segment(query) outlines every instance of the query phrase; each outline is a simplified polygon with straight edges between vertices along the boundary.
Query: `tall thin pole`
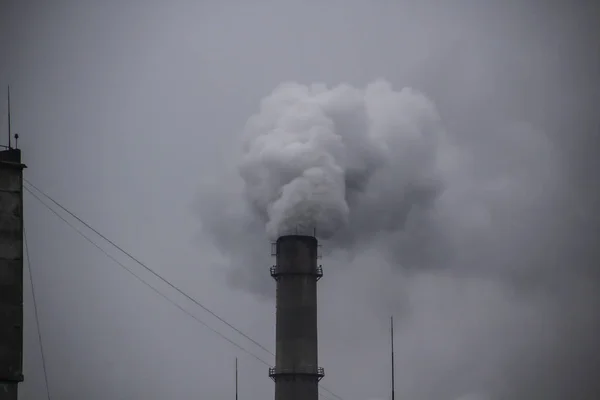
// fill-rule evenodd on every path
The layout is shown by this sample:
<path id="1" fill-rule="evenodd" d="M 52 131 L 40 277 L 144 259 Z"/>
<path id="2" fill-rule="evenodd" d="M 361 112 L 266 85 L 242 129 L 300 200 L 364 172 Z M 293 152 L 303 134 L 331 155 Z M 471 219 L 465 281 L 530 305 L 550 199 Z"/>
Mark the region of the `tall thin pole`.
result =
<path id="1" fill-rule="evenodd" d="M 394 335 L 393 330 L 394 326 L 393 321 L 393 315 L 390 320 L 391 324 L 390 323 L 391 345 L 391 377 L 392 387 L 391 400 L 395 400 L 395 376 L 394 369 L 395 365 L 394 360 Z"/>
<path id="2" fill-rule="evenodd" d="M 236 356 L 235 365 L 235 400 L 238 400 L 238 359 Z"/>
<path id="3" fill-rule="evenodd" d="M 7 88 L 8 104 L 8 144 L 9 150 L 11 147 L 11 135 L 12 137 L 11 128 L 11 116 L 10 97 L 10 88 L 9 84 Z"/>

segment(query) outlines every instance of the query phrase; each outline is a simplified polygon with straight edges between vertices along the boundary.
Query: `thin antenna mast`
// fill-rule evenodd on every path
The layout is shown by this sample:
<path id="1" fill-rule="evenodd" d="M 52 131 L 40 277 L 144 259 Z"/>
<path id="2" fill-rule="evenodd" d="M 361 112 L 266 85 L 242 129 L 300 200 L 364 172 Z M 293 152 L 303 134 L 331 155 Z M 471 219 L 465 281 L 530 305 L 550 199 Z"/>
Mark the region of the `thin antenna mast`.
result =
<path id="1" fill-rule="evenodd" d="M 238 359 L 236 356 L 235 363 L 235 400 L 238 400 Z"/>
<path id="2" fill-rule="evenodd" d="M 10 150 L 11 146 L 11 138 L 12 134 L 11 129 L 11 116 L 10 97 L 10 87 L 8 84 L 7 88 L 8 104 L 8 147 Z"/>
<path id="3" fill-rule="evenodd" d="M 395 400 L 395 376 L 394 369 L 395 365 L 394 360 L 394 335 L 393 330 L 394 326 L 393 321 L 393 315 L 390 320 L 391 324 L 390 324 L 391 346 L 391 379 L 392 387 L 391 400 Z"/>

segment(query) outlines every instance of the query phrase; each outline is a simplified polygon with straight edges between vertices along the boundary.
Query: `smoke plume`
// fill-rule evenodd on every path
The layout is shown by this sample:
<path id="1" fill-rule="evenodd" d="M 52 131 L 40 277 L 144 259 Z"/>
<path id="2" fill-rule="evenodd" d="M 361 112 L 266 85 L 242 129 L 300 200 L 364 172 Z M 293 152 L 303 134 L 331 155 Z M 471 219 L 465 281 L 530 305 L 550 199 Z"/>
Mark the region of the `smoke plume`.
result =
<path id="1" fill-rule="evenodd" d="M 243 144 L 238 166 L 239 184 L 206 190 L 201 210 L 204 227 L 215 239 L 214 243 L 234 265 L 239 265 L 235 275 L 245 286 L 262 293 L 266 291 L 264 274 L 253 270 L 269 263 L 265 243 L 285 233 L 317 233 L 328 252 L 341 250 L 350 255 L 376 247 L 389 265 L 408 271 L 442 270 L 480 275 L 499 274 L 503 280 L 533 273 L 538 263 L 527 259 L 531 251 L 523 252 L 528 237 L 544 226 L 548 235 L 555 220 L 547 218 L 564 199 L 562 192 L 561 164 L 551 144 L 543 134 L 527 124 L 512 124 L 492 134 L 494 141 L 459 143 L 444 128 L 436 107 L 424 94 L 409 88 L 396 90 L 386 81 L 378 80 L 361 89 L 346 85 L 329 88 L 322 84 L 304 85 L 293 83 L 282 84 L 261 102 L 258 112 L 249 118 L 240 140 Z M 513 253 L 515 260 L 506 260 Z"/>
<path id="2" fill-rule="evenodd" d="M 244 152 L 240 167 L 240 173 L 244 181 L 246 198 L 259 217 L 265 221 L 267 234 L 273 239 L 282 234 L 297 231 L 307 233 L 317 229 L 319 237 L 327 239 L 347 226 L 354 216 L 358 216 L 356 207 L 383 211 L 374 218 L 378 229 L 397 225 L 402 217 L 394 212 L 397 201 L 412 203 L 421 202 L 423 197 L 432 196 L 440 187 L 444 174 L 451 166 L 446 157 L 450 151 L 446 135 L 439 125 L 439 119 L 434 105 L 422 94 L 407 88 L 397 92 L 385 81 L 378 81 L 368 85 L 363 91 L 344 84 L 331 89 L 321 85 L 305 86 L 293 83 L 281 85 L 261 103 L 260 111 L 250 119 L 246 127 Z"/>

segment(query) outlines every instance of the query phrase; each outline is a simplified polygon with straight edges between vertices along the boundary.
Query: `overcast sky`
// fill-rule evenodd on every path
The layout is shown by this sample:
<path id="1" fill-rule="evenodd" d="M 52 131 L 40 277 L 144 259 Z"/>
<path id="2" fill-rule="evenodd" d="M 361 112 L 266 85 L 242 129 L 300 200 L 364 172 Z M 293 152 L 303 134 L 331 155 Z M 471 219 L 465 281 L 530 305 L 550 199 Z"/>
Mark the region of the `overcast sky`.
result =
<path id="1" fill-rule="evenodd" d="M 406 400 L 599 399 L 600 353 L 593 343 L 600 332 L 597 241 L 600 224 L 592 206 L 599 200 L 597 151 L 600 128 L 599 10 L 578 1 L 536 7 L 524 1 L 56 1 L 3 0 L 0 9 L 0 85 L 11 84 L 13 130 L 20 133 L 26 178 L 183 290 L 270 349 L 274 349 L 275 307 L 268 270 L 270 246 L 259 226 L 256 234 L 234 227 L 222 209 L 238 203 L 242 183 L 237 174 L 242 131 L 248 118 L 259 111 L 260 102 L 282 82 L 348 84 L 360 88 L 377 79 L 385 79 L 397 90 L 409 86 L 425 94 L 437 108 L 445 131 L 471 158 L 471 172 L 461 176 L 435 210 L 446 219 L 433 225 L 438 236 L 422 240 L 419 218 L 387 235 L 366 230 L 352 249 L 336 246 L 335 237 L 322 262 L 326 275 L 319 283 L 320 362 L 327 372 L 323 385 L 346 400 L 388 399 L 390 389 L 388 317 L 397 315 L 397 397 Z M 256 400 L 273 397 L 273 386 L 263 365 L 177 309 L 119 267 L 26 193 L 25 216 L 51 392 L 53 399 L 231 399 L 235 356 L 240 358 L 240 399 Z M 45 390 L 30 289 L 26 284 L 23 399 L 44 399 Z M 199 318 L 271 364 L 273 358 L 106 246 L 114 254 Z M 478 197 L 480 185 L 507 182 L 513 187 L 490 199 Z M 478 208 L 488 219 L 474 231 L 464 223 Z M 2 139 L 6 132 L 6 112 L 0 113 Z"/>

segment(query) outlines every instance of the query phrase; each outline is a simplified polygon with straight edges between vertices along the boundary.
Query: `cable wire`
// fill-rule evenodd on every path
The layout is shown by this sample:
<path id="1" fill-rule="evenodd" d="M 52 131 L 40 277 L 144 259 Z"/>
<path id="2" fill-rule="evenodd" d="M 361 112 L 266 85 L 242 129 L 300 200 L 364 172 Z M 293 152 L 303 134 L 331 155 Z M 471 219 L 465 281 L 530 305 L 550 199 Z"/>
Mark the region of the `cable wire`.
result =
<path id="1" fill-rule="evenodd" d="M 109 239 L 90 225 L 56 201 L 34 185 L 25 179 L 24 180 L 25 182 L 53 203 L 103 239 L 109 243 L 132 260 L 141 266 L 160 280 L 204 310 L 235 331 L 242 336 L 273 356 L 276 355 L 266 347 L 250 337 L 198 301 L 164 278 L 152 269 L 118 245 Z"/>
<path id="2" fill-rule="evenodd" d="M 24 179 L 26 183 L 58 207 L 96 234 L 160 280 L 189 300 L 219 320 L 245 338 L 273 356 L 276 356 L 273 352 L 255 340 L 214 312 L 173 284 L 164 278 L 152 269 L 94 228 L 93 227 L 29 181 Z M 154 287 L 127 268 L 90 239 L 78 229 L 68 222 L 54 210 L 46 204 L 28 188 L 24 187 L 27 191 L 43 204 L 62 220 L 84 237 L 105 254 L 135 277 L 164 298 L 188 314 L 196 319 L 197 318 L 160 292 Z M 231 343 L 267 366 L 271 367 L 270 364 L 231 340 L 209 326 L 205 322 L 198 320 L 199 322 Z M 341 400 L 342 398 L 325 387 L 319 386 L 322 390 Z"/>
<path id="3" fill-rule="evenodd" d="M 39 317 L 34 283 L 33 272 L 31 267 L 31 263 L 28 244 L 27 239 L 26 230 L 23 226 L 23 233 L 24 245 L 26 254 L 28 271 L 29 273 L 30 283 L 32 294 L 34 312 L 40 349 L 42 364 L 44 378 L 47 397 L 48 400 L 51 400 L 48 381 L 48 377 L 46 363 L 45 355 L 41 332 L 40 322 Z"/>
<path id="4" fill-rule="evenodd" d="M 150 288 L 156 293 L 169 302 L 204 326 L 241 350 L 267 366 L 272 368 L 272 365 L 257 356 L 210 326 L 206 323 L 162 293 L 156 288 L 139 276 L 129 268 L 122 263 L 95 242 L 53 209 L 42 200 L 29 189 L 24 187 L 26 191 L 30 194 L 55 215 L 80 235 L 114 262 L 124 269 L 142 283 Z"/>

